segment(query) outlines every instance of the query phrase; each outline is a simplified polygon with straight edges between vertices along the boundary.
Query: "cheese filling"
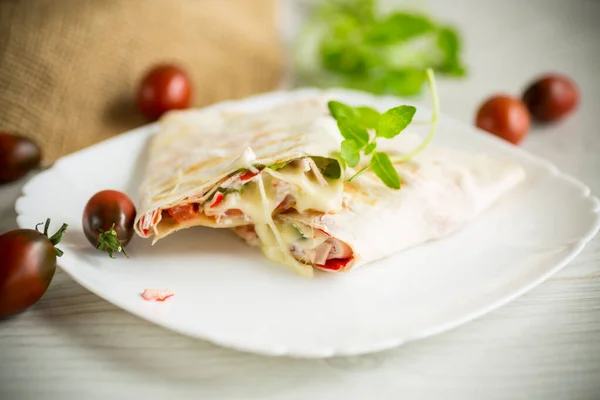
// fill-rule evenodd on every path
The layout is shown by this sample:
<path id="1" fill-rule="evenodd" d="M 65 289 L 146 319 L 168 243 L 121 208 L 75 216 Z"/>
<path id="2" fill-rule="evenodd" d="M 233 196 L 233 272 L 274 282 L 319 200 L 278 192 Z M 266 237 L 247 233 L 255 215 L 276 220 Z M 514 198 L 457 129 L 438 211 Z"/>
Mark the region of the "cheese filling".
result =
<path id="1" fill-rule="evenodd" d="M 343 271 L 348 263 L 354 259 L 354 253 L 351 247 L 343 241 L 331 236 L 319 229 L 315 229 L 306 224 L 275 216 L 273 223 L 281 240 L 277 239 L 272 229 L 266 229 L 252 225 L 236 227 L 233 231 L 251 245 L 258 245 L 266 256 L 274 262 L 290 265 L 296 268 L 296 262 L 289 259 L 289 254 L 299 263 L 312 266 L 326 270 Z M 281 245 L 282 240 L 285 245 Z"/>
<path id="2" fill-rule="evenodd" d="M 284 239 L 279 229 L 276 225 L 269 210 L 269 200 L 266 194 L 262 175 L 259 175 L 258 181 L 259 191 L 263 200 L 262 204 L 265 206 L 263 209 L 264 222 L 255 223 L 254 227 L 260 241 L 261 250 L 265 256 L 275 262 L 288 265 L 295 269 L 298 273 L 304 276 L 312 276 L 313 272 L 312 268 L 305 264 L 298 262 L 292 255 L 289 250 L 289 246 Z"/>
<path id="3" fill-rule="evenodd" d="M 279 168 L 264 168 L 260 171 L 249 171 L 241 172 L 226 179 L 210 194 L 203 197 L 203 201 L 174 207 L 163 212 L 165 223 L 191 224 L 196 220 L 213 221 L 213 226 L 230 227 L 252 244 L 258 244 L 266 257 L 275 262 L 289 265 L 303 276 L 312 276 L 313 272 L 312 265 L 325 264 L 339 248 L 347 249 L 350 257 L 351 253 L 350 247 L 330 237 L 322 231 L 311 229 L 304 225 L 274 220 L 274 216 L 292 209 L 299 213 L 310 211 L 321 212 L 332 212 L 341 209 L 343 193 L 343 178 L 325 178 L 313 159 L 307 157 L 290 162 Z"/>
<path id="4" fill-rule="evenodd" d="M 225 194 L 224 199 L 215 206 L 204 207 L 204 213 L 209 216 L 230 217 L 235 220 L 235 226 L 239 223 L 258 222 L 252 216 L 257 214 L 257 209 L 262 208 L 261 202 L 265 201 L 273 213 L 284 201 L 289 194 L 294 202 L 293 208 L 301 213 L 310 210 L 324 212 L 337 211 L 341 206 L 343 191 L 341 179 L 333 180 L 327 180 L 328 185 L 322 186 L 297 167 L 292 167 L 277 171 L 273 171 L 267 168 L 259 177 L 263 182 L 266 198 L 262 199 L 256 179 L 244 185 L 243 189 Z M 227 212 L 231 210 L 240 210 L 242 214 L 248 216 L 250 220 L 244 219 L 240 213 Z"/>
<path id="5" fill-rule="evenodd" d="M 270 168 L 265 168 L 260 172 L 247 171 L 226 179 L 210 196 L 201 202 L 185 204 L 166 210 L 161 220 L 165 225 L 195 220 L 211 222 L 209 226 L 233 227 L 264 222 L 262 209 L 266 206 L 271 212 L 280 213 L 292 208 L 301 213 L 310 210 L 320 212 L 331 212 L 341 209 L 343 190 L 343 179 L 324 178 L 311 158 L 303 158 L 289 163 L 276 171 Z M 261 195 L 258 182 L 263 181 L 265 196 Z"/>

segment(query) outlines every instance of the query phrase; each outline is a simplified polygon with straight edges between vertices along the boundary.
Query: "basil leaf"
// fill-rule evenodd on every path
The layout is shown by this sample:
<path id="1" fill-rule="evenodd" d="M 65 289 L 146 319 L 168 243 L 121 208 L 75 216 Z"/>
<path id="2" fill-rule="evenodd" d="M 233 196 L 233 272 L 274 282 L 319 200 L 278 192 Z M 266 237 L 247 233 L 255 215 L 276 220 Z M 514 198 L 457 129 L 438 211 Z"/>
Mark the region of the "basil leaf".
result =
<path id="1" fill-rule="evenodd" d="M 426 75 L 425 71 L 417 69 L 393 69 L 395 70 L 390 70 L 382 77 L 378 80 L 378 85 L 384 89 L 380 92 L 394 94 L 400 96 L 413 96 L 420 93 L 426 80 Z"/>
<path id="2" fill-rule="evenodd" d="M 373 142 L 366 146 L 366 147 L 364 150 L 364 154 L 367 155 L 371 154 L 376 148 L 376 142 Z"/>
<path id="3" fill-rule="evenodd" d="M 311 157 L 323 175 L 328 178 L 333 179 L 339 179 L 341 176 L 341 163 L 338 159 L 340 158 L 340 154 L 336 152 L 338 154 L 332 154 L 331 158 L 321 157 Z"/>
<path id="4" fill-rule="evenodd" d="M 356 121 L 349 118 L 344 117 L 340 117 L 337 121 L 338 127 L 341 133 L 344 138 L 355 142 L 359 150 L 363 148 L 368 144 L 369 140 L 369 135 L 366 129 L 359 125 L 358 125 Z"/>
<path id="5" fill-rule="evenodd" d="M 439 70 L 445 74 L 454 76 L 459 77 L 465 76 L 467 74 L 467 70 L 466 69 L 463 65 L 458 62 L 449 62 L 440 68 Z"/>
<path id="6" fill-rule="evenodd" d="M 454 29 L 447 27 L 440 29 L 438 36 L 438 45 L 440 49 L 444 54 L 445 57 L 449 59 L 455 59 L 458 54 L 460 49 L 460 45 L 458 35 Z"/>
<path id="7" fill-rule="evenodd" d="M 376 129 L 379 122 L 380 117 L 380 113 L 376 110 L 369 107 L 364 106 L 355 108 L 358 120 L 363 127 L 367 129 Z"/>
<path id="8" fill-rule="evenodd" d="M 409 125 L 416 111 L 416 107 L 403 105 L 398 107 L 393 108 L 387 111 L 381 116 L 376 133 L 377 137 L 392 138 L 396 136 Z"/>
<path id="9" fill-rule="evenodd" d="M 440 71 L 456 76 L 462 76 L 466 74 L 466 70 L 461 64 L 459 60 L 460 46 L 460 40 L 457 32 L 453 29 L 449 27 L 443 27 L 438 34 L 438 45 L 444 56 L 444 60 L 441 66 L 439 67 Z"/>
<path id="10" fill-rule="evenodd" d="M 371 167 L 374 172 L 381 180 L 385 185 L 391 188 L 396 190 L 400 189 L 400 178 L 388 155 L 382 152 L 375 152 L 372 157 L 371 162 Z"/>
<path id="11" fill-rule="evenodd" d="M 354 167 L 359 164 L 360 158 L 360 151 L 356 142 L 352 140 L 346 139 L 341 144 L 341 156 L 347 163 L 350 167 Z"/>
<path id="12" fill-rule="evenodd" d="M 327 19 L 327 33 L 318 45 L 318 54 L 324 69 L 336 73 L 347 75 L 358 75 L 363 74 L 376 65 L 377 59 L 376 55 L 371 48 L 363 45 L 361 16 L 358 15 L 344 16 L 333 16 Z M 366 20 L 363 22 L 370 22 Z"/>
<path id="13" fill-rule="evenodd" d="M 343 103 L 336 101 L 328 101 L 328 108 L 334 119 L 338 121 L 341 119 L 355 119 L 356 115 L 355 109 Z"/>
<path id="14" fill-rule="evenodd" d="M 431 21 L 426 16 L 399 12 L 391 15 L 382 21 L 374 24 L 366 36 L 366 40 L 371 43 L 380 45 L 385 44 L 392 44 L 409 40 L 413 38 L 433 31 L 435 28 Z"/>
<path id="15" fill-rule="evenodd" d="M 373 50 L 358 43 L 354 43 L 347 41 L 329 40 L 325 40 L 321 45 L 319 49 L 321 59 L 324 69 L 335 73 L 356 76 L 362 76 L 378 64 L 379 58 Z"/>
<path id="16" fill-rule="evenodd" d="M 322 170 L 323 175 L 328 178 L 333 179 L 340 179 L 341 175 L 341 168 L 340 163 L 336 162 L 338 161 L 334 161 L 330 163 Z"/>

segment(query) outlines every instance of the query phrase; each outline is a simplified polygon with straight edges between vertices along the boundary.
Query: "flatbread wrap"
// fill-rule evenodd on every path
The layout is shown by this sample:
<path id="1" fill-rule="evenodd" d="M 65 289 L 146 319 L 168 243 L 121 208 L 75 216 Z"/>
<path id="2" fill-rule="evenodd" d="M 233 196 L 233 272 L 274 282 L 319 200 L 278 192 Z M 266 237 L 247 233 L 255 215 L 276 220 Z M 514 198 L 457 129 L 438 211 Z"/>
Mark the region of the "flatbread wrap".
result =
<path id="1" fill-rule="evenodd" d="M 141 201 L 135 224 L 136 232 L 144 238 L 153 237 L 153 243 L 179 230 L 195 226 L 230 229 L 251 245 L 259 246 L 266 257 L 274 262 L 287 265 L 303 276 L 313 276 L 315 268 L 332 272 L 346 272 L 411 247 L 452 234 L 482 213 L 524 179 L 524 171 L 520 166 L 484 155 L 464 153 L 432 145 L 409 160 L 393 164 L 402 182 L 400 190 L 393 190 L 383 184 L 370 170 L 350 181 L 346 180 L 366 164 L 346 169 L 338 156 L 343 137 L 327 106 L 330 96 L 323 91 L 307 96 L 293 96 L 274 105 L 241 111 L 234 106 L 172 112 L 163 117 L 150 145 L 148 166 L 140 190 Z M 377 146 L 393 158 L 412 153 L 422 140 L 418 135 L 404 133 Z"/>
<path id="2" fill-rule="evenodd" d="M 285 242 L 285 246 L 281 248 L 269 230 L 256 231 L 250 227 L 239 227 L 234 230 L 249 243 L 260 246 L 264 254 L 273 261 L 289 265 L 297 262 L 330 272 L 345 272 L 420 244 L 450 235 L 469 223 L 522 181 L 525 177 L 524 171 L 520 166 L 484 155 L 475 155 L 432 146 L 409 161 L 394 165 L 402 180 L 402 189 L 390 190 L 370 171 L 344 184 L 343 210 L 333 213 L 302 213 L 292 210 L 279 214 L 275 218 L 275 223 Z M 418 145 L 419 139 L 414 136 L 408 135 L 388 143 L 388 154 L 404 154 Z"/>
<path id="3" fill-rule="evenodd" d="M 333 155 L 340 148 L 336 125 L 327 114 L 325 99 L 318 96 L 306 96 L 301 98 L 282 102 L 274 106 L 248 111 L 239 111 L 236 107 L 212 108 L 171 112 L 159 121 L 157 131 L 150 143 L 147 168 L 140 189 L 140 203 L 134 227 L 139 236 L 146 238 L 153 237 L 153 243 L 178 230 L 195 226 L 205 226 L 219 228 L 231 228 L 242 225 L 264 223 L 264 216 L 275 214 L 292 208 L 300 212 L 332 212 L 341 209 L 344 177 L 339 161 Z"/>

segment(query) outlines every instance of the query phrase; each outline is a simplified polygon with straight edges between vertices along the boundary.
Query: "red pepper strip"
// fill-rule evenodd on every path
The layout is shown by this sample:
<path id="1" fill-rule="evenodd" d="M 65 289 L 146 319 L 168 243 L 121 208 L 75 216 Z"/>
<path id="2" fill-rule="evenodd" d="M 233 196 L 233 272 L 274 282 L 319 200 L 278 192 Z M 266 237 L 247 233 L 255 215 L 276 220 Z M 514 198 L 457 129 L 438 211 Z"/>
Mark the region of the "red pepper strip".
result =
<path id="1" fill-rule="evenodd" d="M 330 259 L 326 261 L 325 265 L 316 265 L 319 267 L 325 269 L 334 271 L 338 271 L 347 265 L 353 258 L 347 258 L 345 259 Z"/>
<path id="2" fill-rule="evenodd" d="M 197 211 L 197 205 L 192 203 L 193 204 L 187 204 L 173 207 L 167 210 L 170 216 L 175 219 L 177 223 L 185 221 L 190 220 L 196 217 Z"/>
<path id="3" fill-rule="evenodd" d="M 217 206 L 221 203 L 224 198 L 224 197 L 223 193 L 219 192 L 217 192 L 214 197 L 213 201 L 212 202 L 209 206 L 211 208 L 213 208 Z"/>
<path id="4" fill-rule="evenodd" d="M 243 181 L 247 181 L 251 179 L 258 174 L 256 173 L 251 171 L 247 171 L 241 175 L 240 176 L 240 181 L 245 182 Z"/>

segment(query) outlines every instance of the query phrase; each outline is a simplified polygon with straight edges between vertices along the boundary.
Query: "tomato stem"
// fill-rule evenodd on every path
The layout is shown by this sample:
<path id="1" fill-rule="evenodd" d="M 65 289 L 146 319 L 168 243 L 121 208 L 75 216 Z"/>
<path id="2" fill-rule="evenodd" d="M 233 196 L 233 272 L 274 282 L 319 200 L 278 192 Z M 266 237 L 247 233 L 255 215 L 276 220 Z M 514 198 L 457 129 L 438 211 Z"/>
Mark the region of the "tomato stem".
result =
<path id="1" fill-rule="evenodd" d="M 119 239 L 118 239 L 116 230 L 114 229 L 115 225 L 114 222 L 111 227 L 108 231 L 101 233 L 98 238 L 98 244 L 96 248 L 102 251 L 106 250 L 110 258 L 115 258 L 114 252 L 121 252 L 128 258 L 129 258 Z"/>
<path id="2" fill-rule="evenodd" d="M 49 238 L 48 232 L 51 220 L 49 217 L 44 223 L 38 223 L 35 227 L 37 231 L 40 225 L 44 224 L 44 229 L 43 234 L 48 237 L 52 244 L 56 246 L 62 239 L 63 234 L 66 232 L 68 225 L 65 223 L 63 223 L 60 229 L 53 235 Z M 65 253 L 57 247 L 54 247 L 56 255 L 60 257 Z"/>

